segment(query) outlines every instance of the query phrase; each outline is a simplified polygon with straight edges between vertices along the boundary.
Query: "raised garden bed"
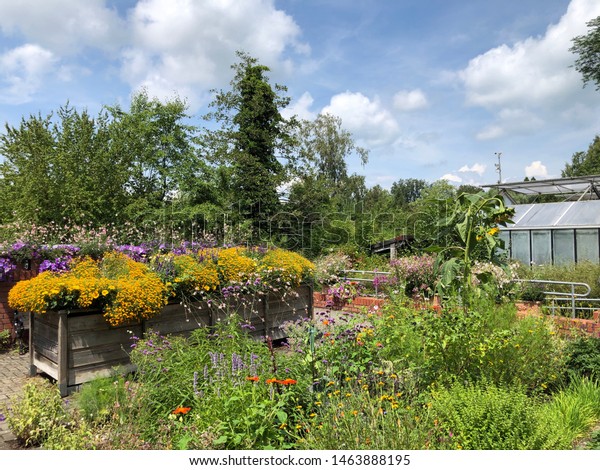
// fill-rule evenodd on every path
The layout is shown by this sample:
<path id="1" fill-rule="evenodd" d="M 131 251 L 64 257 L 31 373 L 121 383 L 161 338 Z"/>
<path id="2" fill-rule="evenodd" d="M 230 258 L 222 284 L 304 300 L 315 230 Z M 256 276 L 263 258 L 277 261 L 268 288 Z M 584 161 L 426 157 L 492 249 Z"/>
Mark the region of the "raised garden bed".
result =
<path id="1" fill-rule="evenodd" d="M 286 321 L 294 321 L 313 317 L 313 295 L 311 286 L 303 285 L 284 295 L 276 293 L 260 296 L 247 297 L 225 303 L 196 302 L 186 307 L 179 303 L 172 303 L 164 307 L 160 314 L 144 322 L 113 327 L 108 324 L 99 310 L 53 311 L 43 315 L 29 314 L 30 332 L 29 347 L 31 376 L 43 372 L 57 381 L 61 394 L 65 396 L 76 387 L 95 378 L 112 374 L 116 366 L 129 371 L 133 369 L 129 356 L 133 336 L 141 337 L 150 330 L 163 334 L 188 335 L 197 328 L 210 327 L 233 312 L 237 313 L 252 336 L 258 339 L 269 336 L 273 339 L 282 339 L 285 335 L 281 327 Z"/>

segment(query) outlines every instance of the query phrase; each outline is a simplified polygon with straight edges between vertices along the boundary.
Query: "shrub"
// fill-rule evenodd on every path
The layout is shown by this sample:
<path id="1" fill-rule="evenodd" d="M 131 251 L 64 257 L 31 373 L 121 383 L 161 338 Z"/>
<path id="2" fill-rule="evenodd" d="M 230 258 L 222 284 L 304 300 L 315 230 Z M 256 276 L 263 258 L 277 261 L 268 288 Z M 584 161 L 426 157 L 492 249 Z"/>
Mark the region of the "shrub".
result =
<path id="1" fill-rule="evenodd" d="M 586 335 L 582 335 L 573 340 L 568 341 L 565 352 L 567 357 L 566 365 L 569 376 L 595 377 L 600 379 L 600 339 Z"/>
<path id="2" fill-rule="evenodd" d="M 71 421 L 62 401 L 58 388 L 42 378 L 32 379 L 25 384 L 22 395 L 12 400 L 6 412 L 6 417 L 9 428 L 19 441 L 26 446 L 38 446 L 44 443 L 54 428 L 63 427 L 71 427 Z"/>
<path id="3" fill-rule="evenodd" d="M 412 297 L 417 294 L 424 294 L 427 298 L 433 291 L 436 278 L 434 271 L 435 258 L 429 255 L 421 255 L 419 256 L 412 256 L 395 259 L 390 262 L 391 268 L 398 280 L 405 283 L 405 294 Z"/>
<path id="4" fill-rule="evenodd" d="M 520 389 L 498 387 L 491 384 L 482 384 L 464 385 L 457 383 L 450 387 L 437 390 L 433 393 L 432 411 L 436 419 L 438 440 L 450 438 L 450 445 L 446 442 L 441 441 L 440 448 L 457 448 L 477 450 L 516 450 L 553 448 L 556 444 L 555 430 L 541 427 L 538 413 L 539 405 Z"/>
<path id="5" fill-rule="evenodd" d="M 396 370 L 411 369 L 417 371 L 421 386 L 425 387 L 434 382 L 450 383 L 454 378 L 473 381 L 485 378 L 497 384 L 520 385 L 531 391 L 546 391 L 552 384 L 558 382 L 564 371 L 563 342 L 555 333 L 552 324 L 544 319 L 531 318 L 516 320 L 514 306 L 480 303 L 467 312 L 460 306 L 454 307 L 448 306 L 440 313 L 433 310 L 418 311 L 389 303 L 382 316 L 376 319 L 375 328 L 377 339 L 381 344 L 378 356 L 392 362 Z"/>
<path id="6" fill-rule="evenodd" d="M 315 261 L 315 278 L 318 283 L 324 285 L 331 285 L 343 279 L 345 276 L 343 271 L 348 270 L 352 268 L 352 262 L 350 256 L 340 252 L 335 252 L 321 257 Z"/>
<path id="7" fill-rule="evenodd" d="M 12 338 L 10 330 L 6 329 L 0 331 L 0 352 L 3 351 L 7 350 L 11 347 L 12 343 Z"/>

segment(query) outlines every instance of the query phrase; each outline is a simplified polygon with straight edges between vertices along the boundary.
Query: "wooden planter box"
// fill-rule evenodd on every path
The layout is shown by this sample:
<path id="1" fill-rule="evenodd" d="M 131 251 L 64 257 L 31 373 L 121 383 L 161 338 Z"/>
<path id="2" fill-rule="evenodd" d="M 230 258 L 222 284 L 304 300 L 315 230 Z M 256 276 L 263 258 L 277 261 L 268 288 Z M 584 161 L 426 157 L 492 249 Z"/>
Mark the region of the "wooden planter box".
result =
<path id="1" fill-rule="evenodd" d="M 29 314 L 30 332 L 29 338 L 30 376 L 42 372 L 57 381 L 61 394 L 65 396 L 79 385 L 97 378 L 112 375 L 115 366 L 127 371 L 133 370 L 129 355 L 133 341 L 132 336 L 142 337 L 150 330 L 164 335 L 171 334 L 188 336 L 194 329 L 211 326 L 233 313 L 237 313 L 245 322 L 251 335 L 257 339 L 269 336 L 273 339 L 281 339 L 286 335 L 281 327 L 284 323 L 313 317 L 313 295 L 311 286 L 301 286 L 284 296 L 273 293 L 262 296 L 246 297 L 240 300 L 221 303 L 195 302 L 186 308 L 177 302 L 166 305 L 159 315 L 145 322 L 112 327 L 104 320 L 101 310 L 53 311 L 43 315 Z"/>

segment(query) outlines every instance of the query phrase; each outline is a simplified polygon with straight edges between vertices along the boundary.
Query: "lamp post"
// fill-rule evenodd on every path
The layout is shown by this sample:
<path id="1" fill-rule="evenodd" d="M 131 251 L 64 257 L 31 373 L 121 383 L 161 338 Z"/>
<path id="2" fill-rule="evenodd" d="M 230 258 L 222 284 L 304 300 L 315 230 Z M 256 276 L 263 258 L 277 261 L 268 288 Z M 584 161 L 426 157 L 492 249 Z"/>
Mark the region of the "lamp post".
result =
<path id="1" fill-rule="evenodd" d="M 498 163 L 496 165 L 495 163 L 496 171 L 497 171 L 499 176 L 498 179 L 498 184 L 501 184 L 502 180 L 501 175 L 501 162 L 500 157 L 501 159 L 502 152 L 495 152 L 495 156 L 496 155 L 498 159 Z"/>

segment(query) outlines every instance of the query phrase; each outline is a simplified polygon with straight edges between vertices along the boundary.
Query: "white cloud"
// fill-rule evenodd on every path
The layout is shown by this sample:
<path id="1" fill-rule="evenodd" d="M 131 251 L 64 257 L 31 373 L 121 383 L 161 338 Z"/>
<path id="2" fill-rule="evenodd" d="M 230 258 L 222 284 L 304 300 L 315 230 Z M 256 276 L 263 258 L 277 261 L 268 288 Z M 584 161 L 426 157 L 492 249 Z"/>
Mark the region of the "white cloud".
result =
<path id="1" fill-rule="evenodd" d="M 316 117 L 316 113 L 310 111 L 310 108 L 314 102 L 314 100 L 309 92 L 305 92 L 298 100 L 290 105 L 281 112 L 282 116 L 287 119 L 293 116 L 296 116 L 301 119 L 312 120 Z"/>
<path id="2" fill-rule="evenodd" d="M 545 120 L 558 118 L 570 107 L 577 105 L 593 106 L 589 98 L 598 99 L 588 90 L 582 90 L 581 76 L 572 67 L 575 57 L 569 50 L 572 44 L 572 38 L 587 32 L 586 22 L 600 15 L 600 3 L 596 0 L 572 0 L 566 12 L 557 24 L 550 25 L 543 36 L 527 38 L 512 45 L 504 44 L 474 58 L 459 75 L 465 87 L 467 104 L 483 107 L 497 114 L 496 122 L 488 126 L 477 135 L 478 139 L 489 139 L 515 133 L 528 133 L 541 127 Z"/>
<path id="3" fill-rule="evenodd" d="M 525 167 L 525 175 L 530 178 L 533 177 L 547 177 L 548 175 L 547 169 L 545 165 L 543 165 L 541 161 L 533 161 L 531 164 Z"/>
<path id="4" fill-rule="evenodd" d="M 343 126 L 353 134 L 357 140 L 363 140 L 367 146 L 377 146 L 391 143 L 397 139 L 399 131 L 398 123 L 392 115 L 381 103 L 378 98 L 371 99 L 361 93 L 353 93 L 348 91 L 332 97 L 329 105 L 323 108 L 321 113 L 339 116 L 342 120 Z"/>
<path id="5" fill-rule="evenodd" d="M 460 183 L 462 182 L 462 178 L 456 175 L 452 174 L 448 173 L 450 174 L 446 174 L 439 178 L 441 180 L 445 180 L 449 182 Z"/>
<path id="6" fill-rule="evenodd" d="M 105 0 L 46 0 L 42 1 L 36 0 L 0 0 L 0 29 L 5 35 L 22 34 L 28 42 L 37 43 L 57 54 L 77 52 L 83 47 L 89 46 L 103 50 L 114 50 L 121 45 L 128 32 L 124 21 L 120 18 L 115 10 L 107 7 Z"/>
<path id="7" fill-rule="evenodd" d="M 401 111 L 410 111 L 420 109 L 425 107 L 428 105 L 428 101 L 424 93 L 419 89 L 414 89 L 416 90 L 406 91 L 406 90 L 397 92 L 394 96 L 393 101 L 395 108 Z"/>
<path id="8" fill-rule="evenodd" d="M 42 84 L 44 79 L 53 69 L 55 65 L 56 59 L 52 52 L 48 51 L 37 45 L 31 44 L 27 44 L 11 50 L 0 56 L 0 102 L 12 104 L 20 104 L 28 102 L 32 100 L 34 94 L 38 91 Z"/>
<path id="9" fill-rule="evenodd" d="M 286 49 L 291 48 L 298 54 L 308 53 L 307 46 L 299 41 L 300 29 L 291 16 L 275 8 L 272 0 L 249 0 L 242 2 L 231 0 L 215 0 L 200 2 L 191 2 L 187 0 L 140 0 L 131 12 L 129 18 L 134 43 L 123 54 L 122 77 L 134 88 L 145 86 L 151 95 L 162 97 L 172 94 L 175 89 L 189 98 L 192 103 L 198 100 L 196 89 L 208 89 L 230 81 L 232 72 L 229 65 L 237 61 L 235 50 L 242 50 L 257 58 L 260 63 L 287 71 L 294 67 L 288 62 L 280 62 L 281 56 Z"/>
<path id="10" fill-rule="evenodd" d="M 482 176 L 486 169 L 486 165 L 481 164 L 479 163 L 475 163 L 470 167 L 467 165 L 465 165 L 458 170 L 458 171 L 462 173 L 467 172 L 471 172 L 476 173 L 480 176 Z"/>

